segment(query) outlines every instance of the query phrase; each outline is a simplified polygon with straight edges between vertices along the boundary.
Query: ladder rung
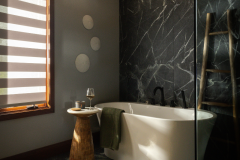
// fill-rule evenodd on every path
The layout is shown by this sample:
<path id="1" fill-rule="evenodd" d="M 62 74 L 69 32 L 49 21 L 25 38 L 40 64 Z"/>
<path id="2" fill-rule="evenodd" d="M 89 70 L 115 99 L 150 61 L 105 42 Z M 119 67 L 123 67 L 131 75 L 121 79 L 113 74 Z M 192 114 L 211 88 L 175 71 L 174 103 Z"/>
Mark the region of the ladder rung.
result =
<path id="1" fill-rule="evenodd" d="M 218 32 L 212 32 L 208 34 L 210 35 L 215 35 L 226 34 L 230 33 L 227 31 L 222 31 Z"/>
<path id="2" fill-rule="evenodd" d="M 217 73 L 215 72 L 226 73 L 230 73 L 230 71 L 228 70 L 224 70 L 210 69 L 206 69 L 207 72 L 212 72 Z"/>
<path id="3" fill-rule="evenodd" d="M 232 105 L 230 104 L 225 103 L 213 102 L 202 102 L 202 104 L 210 105 L 217 106 L 228 107 L 232 107 Z"/>

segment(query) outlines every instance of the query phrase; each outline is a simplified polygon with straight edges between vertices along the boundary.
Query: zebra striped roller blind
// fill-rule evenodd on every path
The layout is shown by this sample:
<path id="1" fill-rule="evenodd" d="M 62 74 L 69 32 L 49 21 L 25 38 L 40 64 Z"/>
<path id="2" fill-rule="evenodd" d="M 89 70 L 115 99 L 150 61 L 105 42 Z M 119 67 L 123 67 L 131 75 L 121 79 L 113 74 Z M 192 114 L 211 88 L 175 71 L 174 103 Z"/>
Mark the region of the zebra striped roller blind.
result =
<path id="1" fill-rule="evenodd" d="M 0 0 L 0 108 L 11 106 L 15 106 L 31 104 L 44 103 L 46 102 L 46 49 L 47 51 L 46 42 L 46 0 Z"/>

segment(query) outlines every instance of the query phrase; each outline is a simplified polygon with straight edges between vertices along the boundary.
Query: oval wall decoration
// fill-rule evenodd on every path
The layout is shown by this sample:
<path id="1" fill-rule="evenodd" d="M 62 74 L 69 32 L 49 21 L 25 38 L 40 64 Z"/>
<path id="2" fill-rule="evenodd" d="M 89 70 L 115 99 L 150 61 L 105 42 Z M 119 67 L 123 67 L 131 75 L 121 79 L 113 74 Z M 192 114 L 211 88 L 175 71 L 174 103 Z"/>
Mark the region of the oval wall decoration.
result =
<path id="1" fill-rule="evenodd" d="M 92 29 L 94 25 L 94 23 L 92 17 L 90 15 L 86 15 L 84 16 L 82 22 L 83 20 L 83 24 L 86 29 Z"/>
<path id="2" fill-rule="evenodd" d="M 83 73 L 87 71 L 88 71 L 88 70 L 90 66 L 90 61 L 88 56 L 84 54 L 79 54 L 76 59 L 75 62 L 76 67 L 79 72 Z"/>
<path id="3" fill-rule="evenodd" d="M 90 42 L 91 48 L 95 51 L 99 50 L 101 46 L 100 39 L 97 37 L 93 37 Z"/>

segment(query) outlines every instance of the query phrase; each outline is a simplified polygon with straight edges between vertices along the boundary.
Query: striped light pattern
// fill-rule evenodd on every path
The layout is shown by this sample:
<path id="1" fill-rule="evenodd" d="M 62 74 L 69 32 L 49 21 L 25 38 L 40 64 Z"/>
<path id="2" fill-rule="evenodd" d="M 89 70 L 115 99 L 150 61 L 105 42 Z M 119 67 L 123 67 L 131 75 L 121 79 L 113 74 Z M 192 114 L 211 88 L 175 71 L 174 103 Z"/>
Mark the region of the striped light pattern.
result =
<path id="1" fill-rule="evenodd" d="M 0 38 L 0 45 L 4 46 L 15 47 L 27 48 L 36 49 L 42 49 L 46 50 L 46 43 L 33 42 L 25 41 L 16 40 L 8 39 L 4 39 Z"/>
<path id="2" fill-rule="evenodd" d="M 0 68 L 0 80 L 1 84 L 0 93 L 0 108 L 3 108 L 7 106 L 15 106 L 27 104 L 33 104 L 38 101 L 39 102 L 46 102 L 46 95 L 45 97 L 46 89 L 46 77 L 47 72 L 42 69 L 42 67 L 51 61 L 45 57 L 36 57 L 35 53 L 41 51 L 46 51 L 51 47 L 46 43 L 42 43 L 46 36 L 47 28 L 42 28 L 43 24 L 47 19 L 46 14 L 41 14 L 46 12 L 46 0 L 13 0 L 6 6 L 0 1 L 0 13 L 7 16 L 0 16 L 0 28 L 3 33 L 0 37 L 0 63 L 3 68 Z M 29 56 L 24 56 L 26 52 L 33 54 Z M 32 8 L 26 9 L 22 9 L 28 6 Z M 10 56 L 10 49 L 14 49 Z M 23 19 L 20 24 L 18 19 Z M 21 48 L 25 49 L 23 54 L 23 50 L 19 50 Z M 31 71 L 27 69 L 31 66 Z M 36 12 L 32 9 L 37 8 Z M 38 28 L 37 24 L 41 25 Z M 38 72 L 43 71 L 45 72 Z"/>
<path id="3" fill-rule="evenodd" d="M 42 35 L 46 35 L 46 29 L 39 28 L 26 26 L 22 25 L 20 25 L 9 23 L 0 22 L 0 29 L 2 29 L 7 30 L 20 32 L 27 33 Z"/>
<path id="4" fill-rule="evenodd" d="M 8 7 L 0 5 L 0 12 L 12 15 L 23 17 L 33 19 L 42 21 L 46 21 L 46 15 L 38 13 L 27 11 L 23 10 L 10 7 Z"/>
<path id="5" fill-rule="evenodd" d="M 24 2 L 25 2 L 36 5 L 46 7 L 46 0 L 18 0 Z"/>
<path id="6" fill-rule="evenodd" d="M 18 79 L 22 78 L 26 79 L 27 78 L 46 78 L 46 72 L 0 72 L 0 79 L 4 79 L 8 78 L 6 79 L 15 78 L 20 78 Z"/>
<path id="7" fill-rule="evenodd" d="M 39 57 L 35 57 L 21 56 L 12 56 L 4 55 L 0 55 L 0 62 L 4 62 L 19 63 L 27 63 L 42 64 L 46 64 L 46 58 Z"/>
<path id="8" fill-rule="evenodd" d="M 47 92 L 46 91 L 46 86 L 39 86 L 37 87 L 23 87 L 7 88 L 0 88 L 0 95 L 7 95 L 20 94 L 35 93 Z"/>

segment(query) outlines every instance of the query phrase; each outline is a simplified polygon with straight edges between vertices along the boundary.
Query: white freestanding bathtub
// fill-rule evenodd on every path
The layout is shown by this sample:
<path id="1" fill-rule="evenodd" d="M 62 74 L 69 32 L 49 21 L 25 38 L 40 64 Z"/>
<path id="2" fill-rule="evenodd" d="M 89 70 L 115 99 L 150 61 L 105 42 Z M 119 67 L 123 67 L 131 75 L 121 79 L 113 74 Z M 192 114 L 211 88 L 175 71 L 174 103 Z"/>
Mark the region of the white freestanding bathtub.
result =
<path id="1" fill-rule="evenodd" d="M 197 153 L 198 160 L 204 160 L 204 156 L 208 141 L 217 117 L 218 116 L 214 113 L 209 111 L 202 110 L 198 110 L 197 113 L 197 141 L 197 149 L 198 155 Z"/>
<path id="2" fill-rule="evenodd" d="M 187 109 L 166 107 L 144 104 L 121 102 L 113 102 L 111 103 L 104 103 L 94 106 L 99 108 L 100 112 L 96 114 L 100 123 L 101 112 L 102 108 L 106 107 L 110 107 L 117 108 L 125 110 L 125 113 L 122 114 L 121 135 L 121 141 L 119 146 L 119 150 L 115 151 L 105 148 L 104 151 L 105 155 L 115 160 L 195 160 L 195 132 L 194 109 Z M 208 119 L 213 119 L 217 118 L 208 113 L 202 111 L 201 118 L 205 119 L 204 113 L 206 113 Z M 210 133 L 206 137 L 201 139 L 207 141 L 202 143 L 203 147 L 202 148 L 206 147 L 211 131 L 209 129 Z M 204 155 L 205 149 L 203 149 L 197 153 Z"/>

